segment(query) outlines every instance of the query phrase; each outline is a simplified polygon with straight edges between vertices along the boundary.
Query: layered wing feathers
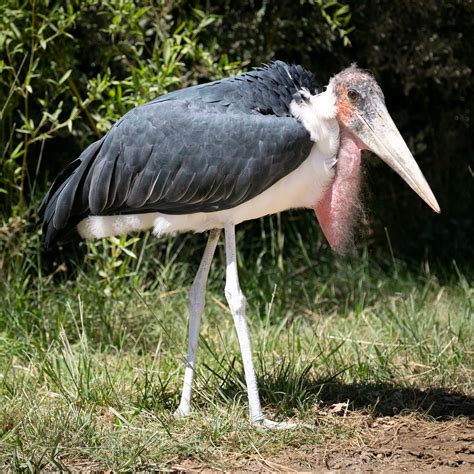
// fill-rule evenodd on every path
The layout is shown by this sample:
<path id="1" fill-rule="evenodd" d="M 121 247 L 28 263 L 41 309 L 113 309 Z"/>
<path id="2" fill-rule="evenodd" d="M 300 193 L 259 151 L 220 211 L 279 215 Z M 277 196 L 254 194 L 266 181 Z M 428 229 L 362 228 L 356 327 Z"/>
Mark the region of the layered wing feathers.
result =
<path id="1" fill-rule="evenodd" d="M 90 212 L 96 215 L 147 212 L 182 214 L 193 212 L 210 212 L 234 207 L 259 194 L 297 167 L 308 155 L 311 144 L 306 130 L 294 118 L 230 113 L 221 114 L 210 111 L 191 110 L 187 101 L 170 101 L 132 110 L 119 125 L 110 131 L 89 171 L 91 178 L 85 182 Z"/>
<path id="2" fill-rule="evenodd" d="M 289 104 L 298 92 L 286 69 L 281 67 L 263 80 L 256 72 L 171 93 L 130 111 L 115 124 L 105 137 L 88 148 L 60 174 L 43 201 L 40 212 L 43 223 L 45 244 L 49 246 L 66 235 L 87 215 L 107 215 L 158 212 L 173 214 L 208 212 L 232 208 L 256 196 L 299 166 L 309 154 L 312 143 L 306 130 L 289 112 Z"/>

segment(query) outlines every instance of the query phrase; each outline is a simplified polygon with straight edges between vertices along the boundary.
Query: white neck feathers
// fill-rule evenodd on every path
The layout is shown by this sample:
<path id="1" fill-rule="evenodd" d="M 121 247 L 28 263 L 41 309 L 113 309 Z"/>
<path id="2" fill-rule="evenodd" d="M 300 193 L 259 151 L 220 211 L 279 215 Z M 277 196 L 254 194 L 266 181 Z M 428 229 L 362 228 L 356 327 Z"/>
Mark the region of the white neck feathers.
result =
<path id="1" fill-rule="evenodd" d="M 294 100 L 290 105 L 290 110 L 294 117 L 298 119 L 303 124 L 310 134 L 311 140 L 315 142 L 320 150 L 325 155 L 332 156 L 336 154 L 339 143 L 339 126 L 336 117 L 336 98 L 331 82 L 326 90 L 320 94 L 312 95 L 306 90 L 300 92 L 305 99 L 302 103 L 298 103 Z"/>

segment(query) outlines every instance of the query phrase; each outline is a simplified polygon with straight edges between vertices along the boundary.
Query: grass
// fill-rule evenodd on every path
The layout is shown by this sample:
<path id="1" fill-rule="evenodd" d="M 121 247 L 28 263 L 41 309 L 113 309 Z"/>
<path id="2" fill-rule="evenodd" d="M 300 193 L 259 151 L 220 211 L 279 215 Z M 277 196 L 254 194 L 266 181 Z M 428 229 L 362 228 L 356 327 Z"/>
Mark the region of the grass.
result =
<path id="1" fill-rule="evenodd" d="M 347 410 L 380 416 L 414 412 L 431 419 L 465 415 L 472 404 L 473 337 L 472 310 L 473 290 L 467 278 L 453 265 L 441 279 L 426 266 L 417 271 L 396 260 L 378 265 L 363 248 L 350 258 L 333 258 L 321 245 L 315 226 L 302 233 L 294 225 L 285 230 L 288 241 L 284 242 L 280 219 L 275 217 L 258 224 L 242 226 L 237 239 L 246 247 L 240 258 L 241 283 L 248 300 L 248 314 L 263 406 L 273 419 L 293 419 L 319 425 L 315 431 L 259 432 L 248 424 L 245 385 L 236 337 L 223 293 L 224 280 L 223 249 L 220 244 L 211 272 L 202 330 L 192 418 L 179 422 L 171 416 L 179 401 L 186 345 L 187 295 L 205 240 L 200 236 L 184 236 L 156 243 L 155 239 L 116 239 L 87 245 L 86 259 L 69 262 L 67 270 L 60 256 L 41 254 L 37 235 L 26 237 L 19 223 L 15 236 L 3 229 L 3 276 L 0 287 L 0 470 L 73 469 L 160 469 L 183 468 L 190 462 L 199 467 L 229 468 L 242 466 L 245 459 L 276 454 L 289 447 L 311 446 L 357 438 L 365 427 L 343 421 Z M 345 406 L 344 416 L 337 415 L 338 407 Z"/>

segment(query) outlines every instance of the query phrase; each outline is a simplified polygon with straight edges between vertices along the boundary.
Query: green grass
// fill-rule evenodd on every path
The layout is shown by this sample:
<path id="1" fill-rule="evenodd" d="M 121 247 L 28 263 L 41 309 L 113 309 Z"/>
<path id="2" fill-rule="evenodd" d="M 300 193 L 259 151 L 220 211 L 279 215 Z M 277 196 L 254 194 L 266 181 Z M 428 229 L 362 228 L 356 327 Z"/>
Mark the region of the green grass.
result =
<path id="1" fill-rule="evenodd" d="M 314 226 L 302 238 L 295 225 L 286 230 L 288 241 L 284 241 L 279 218 L 263 220 L 258 234 L 256 227 L 244 226 L 237 237 L 246 249 L 240 255 L 241 284 L 248 300 L 248 315 L 263 405 L 267 413 L 275 419 L 292 419 L 319 425 L 316 431 L 260 432 L 248 425 L 245 384 L 236 337 L 223 293 L 224 280 L 223 249 L 220 244 L 211 272 L 202 329 L 194 398 L 194 416 L 179 422 L 171 416 L 179 400 L 186 346 L 187 295 L 205 240 L 199 236 L 185 236 L 156 243 L 153 238 L 107 241 L 88 245 L 86 259 L 68 262 L 67 279 L 62 275 L 64 267 L 39 251 L 39 238 L 3 233 L 3 276 L 0 287 L 0 469 L 14 470 L 172 468 L 191 460 L 196 466 L 239 467 L 247 456 L 271 455 L 289 447 L 320 444 L 334 439 L 347 440 L 363 428 L 326 415 L 334 403 L 349 401 L 349 410 L 379 416 L 412 411 L 428 417 L 464 416 L 472 405 L 473 336 L 472 312 L 473 288 L 454 263 L 441 280 L 425 266 L 418 271 L 397 260 L 377 265 L 362 248 L 352 258 L 336 258 L 322 248 Z"/>

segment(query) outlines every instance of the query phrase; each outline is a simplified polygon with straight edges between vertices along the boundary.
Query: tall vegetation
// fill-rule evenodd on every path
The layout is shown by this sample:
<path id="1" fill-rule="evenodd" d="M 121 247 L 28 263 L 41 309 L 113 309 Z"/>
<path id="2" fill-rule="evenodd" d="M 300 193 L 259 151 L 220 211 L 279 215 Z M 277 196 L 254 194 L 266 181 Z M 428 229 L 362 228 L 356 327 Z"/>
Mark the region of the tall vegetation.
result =
<path id="1" fill-rule="evenodd" d="M 78 147 L 104 134 L 115 120 L 132 107 L 175 88 L 188 86 L 202 78 L 208 79 L 232 73 L 236 65 L 229 62 L 226 56 L 219 53 L 215 42 L 211 41 L 204 45 L 201 41 L 202 32 L 216 20 L 216 16 L 197 9 L 190 9 L 184 1 L 154 3 L 125 1 L 95 2 L 91 1 L 69 2 L 38 1 L 24 2 L 4 2 L 0 8 L 1 123 L 2 176 L 0 191 L 4 196 L 2 207 L 5 212 L 18 212 L 34 191 L 38 176 L 46 168 L 53 171 L 65 160 L 72 158 Z M 58 148 L 63 140 L 63 154 Z M 46 153 L 48 162 L 42 163 Z"/>

